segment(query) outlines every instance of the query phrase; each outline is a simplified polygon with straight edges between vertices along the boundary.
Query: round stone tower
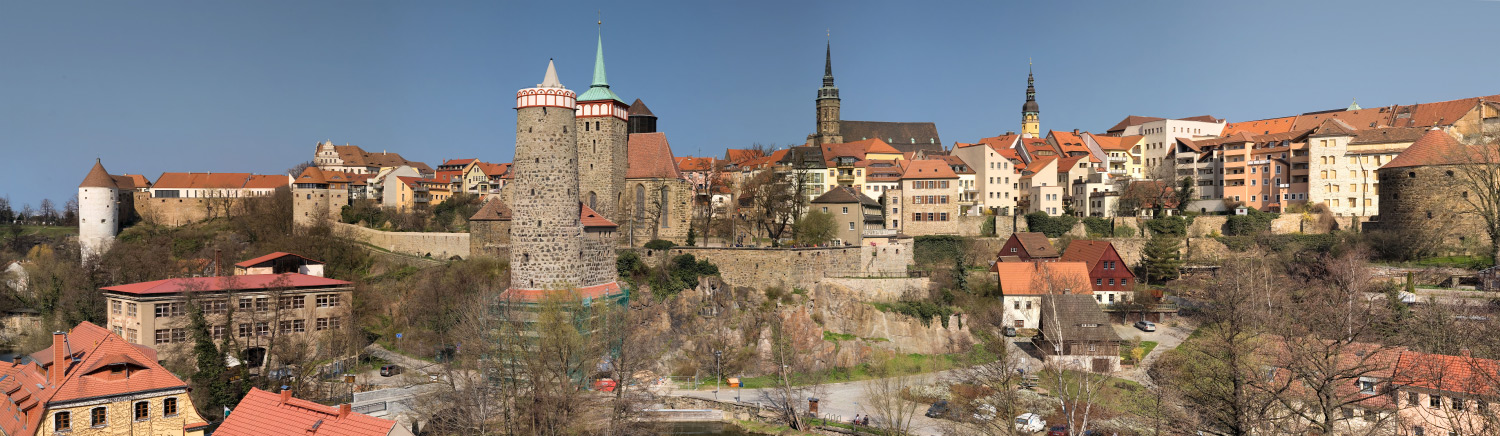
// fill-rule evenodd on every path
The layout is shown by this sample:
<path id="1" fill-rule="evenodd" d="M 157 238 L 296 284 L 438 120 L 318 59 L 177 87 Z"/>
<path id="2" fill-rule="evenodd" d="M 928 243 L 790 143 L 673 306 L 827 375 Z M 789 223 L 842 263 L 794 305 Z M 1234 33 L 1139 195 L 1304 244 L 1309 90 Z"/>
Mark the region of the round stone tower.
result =
<path id="1" fill-rule="evenodd" d="M 515 158 L 512 169 L 515 179 L 505 188 L 514 192 L 511 234 L 511 289 L 534 290 L 542 289 L 557 290 L 579 285 L 581 276 L 579 270 L 582 260 L 578 157 L 575 111 L 577 107 L 576 94 L 559 83 L 553 63 L 549 61 L 544 81 L 536 87 L 518 90 L 516 105 L 517 114 Z"/>
<path id="2" fill-rule="evenodd" d="M 81 256 L 86 263 L 106 252 L 118 233 L 119 187 L 96 158 L 96 163 L 79 186 L 78 198 L 79 216 L 79 236 Z"/>
<path id="3" fill-rule="evenodd" d="M 620 97 L 611 90 L 606 77 L 601 35 L 596 52 L 596 61 L 592 84 L 588 90 L 578 97 L 577 125 L 575 129 L 578 140 L 580 200 L 594 210 L 611 220 L 620 220 L 619 207 L 623 200 L 627 155 L 628 125 L 628 108 Z"/>

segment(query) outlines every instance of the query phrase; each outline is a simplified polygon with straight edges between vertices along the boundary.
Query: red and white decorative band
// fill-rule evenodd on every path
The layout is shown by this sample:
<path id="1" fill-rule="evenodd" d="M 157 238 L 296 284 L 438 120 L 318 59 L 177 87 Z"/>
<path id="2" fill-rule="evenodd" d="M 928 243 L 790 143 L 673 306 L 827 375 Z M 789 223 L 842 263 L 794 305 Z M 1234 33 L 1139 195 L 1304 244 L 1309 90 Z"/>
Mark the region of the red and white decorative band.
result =
<path id="1" fill-rule="evenodd" d="M 529 88 L 518 91 L 516 108 L 549 106 L 573 109 L 577 109 L 576 94 L 570 90 L 558 88 Z"/>
<path id="2" fill-rule="evenodd" d="M 613 100 L 598 102 L 586 102 L 579 105 L 577 115 L 579 117 L 595 117 L 612 116 L 622 120 L 628 120 L 628 109 L 622 105 L 615 104 Z"/>

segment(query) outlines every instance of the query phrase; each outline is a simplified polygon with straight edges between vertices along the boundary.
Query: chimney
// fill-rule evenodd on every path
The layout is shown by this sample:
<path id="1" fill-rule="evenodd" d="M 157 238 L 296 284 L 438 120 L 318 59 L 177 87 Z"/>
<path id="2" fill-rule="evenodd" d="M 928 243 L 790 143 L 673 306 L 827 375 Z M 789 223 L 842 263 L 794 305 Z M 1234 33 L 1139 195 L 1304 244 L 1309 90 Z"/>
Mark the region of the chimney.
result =
<path id="1" fill-rule="evenodd" d="M 292 398 L 292 393 L 290 389 L 284 387 L 280 392 L 280 401 L 284 404 L 288 402 Z"/>
<path id="2" fill-rule="evenodd" d="M 221 276 L 222 260 L 222 250 L 218 248 L 215 248 L 214 253 L 214 262 L 213 275 L 216 277 Z"/>
<path id="3" fill-rule="evenodd" d="M 53 360 L 51 368 L 49 372 L 49 379 L 53 385 L 58 385 L 62 382 L 65 371 L 68 365 L 67 361 L 66 342 L 66 334 L 61 331 L 54 331 L 53 336 L 52 354 Z"/>
<path id="4" fill-rule="evenodd" d="M 1010 136 L 1015 134 L 1014 131 L 1007 131 L 1005 135 Z"/>
<path id="5" fill-rule="evenodd" d="M 339 406 L 338 418 L 344 418 L 349 416 L 352 410 L 352 405 L 349 403 L 344 403 Z"/>
<path id="6" fill-rule="evenodd" d="M 1076 128 L 1071 131 L 1075 134 L 1077 134 L 1079 133 L 1079 129 L 1076 129 Z"/>

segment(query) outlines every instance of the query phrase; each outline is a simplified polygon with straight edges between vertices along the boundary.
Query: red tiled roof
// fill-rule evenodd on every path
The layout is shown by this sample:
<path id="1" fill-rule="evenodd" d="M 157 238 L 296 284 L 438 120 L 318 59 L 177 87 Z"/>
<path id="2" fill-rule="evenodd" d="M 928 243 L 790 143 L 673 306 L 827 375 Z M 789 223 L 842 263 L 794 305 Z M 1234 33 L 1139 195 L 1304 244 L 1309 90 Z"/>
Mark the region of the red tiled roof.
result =
<path id="1" fill-rule="evenodd" d="M 281 274 L 261 274 L 215 277 L 176 278 L 105 287 L 100 289 L 108 291 L 139 295 L 166 294 L 182 292 L 210 292 L 232 290 L 244 290 L 278 288 L 326 287 L 351 285 L 351 282 L 296 273 L 285 273 Z"/>
<path id="2" fill-rule="evenodd" d="M 453 159 L 445 162 L 440 166 L 466 166 L 470 163 L 479 160 L 476 158 L 471 158 L 467 159 Z"/>
<path id="3" fill-rule="evenodd" d="M 280 175 L 258 175 L 247 173 L 220 173 L 164 172 L 152 187 L 158 189 L 238 189 L 242 188 L 255 189 L 275 188 L 289 185 L 288 177 Z"/>
<path id="4" fill-rule="evenodd" d="M 1470 159 L 1468 150 L 1450 135 L 1437 128 L 1429 131 L 1410 145 L 1406 150 L 1379 169 L 1412 167 L 1434 165 L 1447 165 L 1477 162 L 1485 159 Z"/>
<path id="5" fill-rule="evenodd" d="M 112 175 L 110 176 L 119 190 L 131 190 L 135 189 L 137 185 L 134 183 L 134 179 L 129 176 L 123 175 Z"/>
<path id="6" fill-rule="evenodd" d="M 1394 365 L 1395 369 L 1391 379 L 1392 384 L 1467 394 L 1473 396 L 1492 397 L 1500 393 L 1500 386 L 1495 378 L 1500 372 L 1500 361 L 1474 358 L 1465 350 L 1464 355 L 1458 356 L 1443 355 L 1408 351 L 1401 354 Z"/>
<path id="7" fill-rule="evenodd" d="M 1060 262 L 997 262 L 990 271 L 997 273 L 1001 291 L 1004 295 L 1033 295 L 1054 293 L 1061 294 L 1065 291 L 1072 294 L 1092 294 L 1087 266 L 1081 262 Z"/>
<path id="8" fill-rule="evenodd" d="M 1056 141 L 1056 147 L 1060 149 L 1064 154 L 1071 152 L 1088 152 L 1087 148 L 1082 139 L 1078 134 L 1066 131 L 1054 131 L 1049 131 L 1049 137 Z"/>
<path id="9" fill-rule="evenodd" d="M 119 184 L 122 178 L 128 178 L 132 183 L 134 188 L 148 188 L 153 184 L 142 175 L 138 174 L 125 174 L 127 175 L 115 176 L 117 184 Z"/>
<path id="10" fill-rule="evenodd" d="M 156 363 L 157 355 L 147 347 L 131 344 L 103 328 L 84 321 L 66 334 L 67 359 L 60 363 L 55 361 L 52 346 L 31 355 L 34 362 L 20 365 L 8 362 L 0 362 L 0 401 L 7 406 L 1 414 L 11 414 L 0 418 L 0 431 L 12 435 L 36 434 L 43 423 L 46 404 L 170 389 L 186 389 L 186 384 Z M 178 412 L 186 414 L 190 429 L 201 425 L 201 419 L 190 407 Z M 121 363 L 131 367 L 126 376 L 112 376 L 107 368 Z M 55 371 L 62 371 L 61 381 L 54 384 L 49 377 Z"/>
<path id="11" fill-rule="evenodd" d="M 1040 171 L 1050 163 L 1057 160 L 1057 156 L 1042 156 L 1038 157 L 1025 167 L 1024 171 L 1034 174 Z"/>
<path id="12" fill-rule="evenodd" d="M 310 166 L 305 168 L 301 174 L 297 176 L 295 183 L 306 184 L 328 184 L 327 178 L 322 170 L 315 166 Z"/>
<path id="13" fill-rule="evenodd" d="M 476 165 L 484 175 L 491 177 L 504 174 L 511 168 L 511 163 L 494 163 L 480 162 Z"/>
<path id="14" fill-rule="evenodd" d="M 1109 241 L 1087 240 L 1073 240 L 1069 244 L 1061 257 L 1061 261 L 1071 261 L 1082 262 L 1087 265 L 1089 270 L 1093 270 L 1097 264 L 1107 252 L 1115 250 Z M 1122 265 L 1120 269 L 1130 270 Z"/>
<path id="15" fill-rule="evenodd" d="M 1085 133 L 1087 136 L 1100 146 L 1101 150 L 1130 151 L 1143 136 L 1134 136 L 1122 137 L 1098 135 Z"/>
<path id="16" fill-rule="evenodd" d="M 100 161 L 96 159 L 96 163 L 79 186 L 80 188 L 85 187 L 94 187 L 117 188 L 115 180 L 107 172 Z"/>
<path id="17" fill-rule="evenodd" d="M 492 198 L 483 204 L 479 210 L 469 219 L 472 221 L 510 221 L 512 218 L 512 211 L 500 198 Z"/>
<path id="18" fill-rule="evenodd" d="M 1060 158 L 1058 165 L 1058 171 L 1063 172 L 1069 172 L 1078 168 L 1077 164 L 1080 160 L 1090 157 L 1086 155 L 1082 155 L 1078 156 L 1071 156 Z"/>
<path id="19" fill-rule="evenodd" d="M 621 288 L 617 282 L 610 283 L 574 289 L 570 291 L 561 291 L 551 290 L 510 288 L 500 294 L 500 300 L 524 302 L 538 302 L 550 295 L 562 292 L 575 292 L 577 298 L 595 299 L 621 293 Z"/>
<path id="20" fill-rule="evenodd" d="M 602 216 L 585 204 L 580 202 L 580 218 L 582 226 L 586 228 L 595 228 L 606 227 L 613 228 L 618 227 L 615 223 Z"/>
<path id="21" fill-rule="evenodd" d="M 366 152 L 358 146 L 347 145 L 345 146 L 334 146 L 335 151 L 346 166 L 383 167 L 395 167 L 406 165 L 416 169 L 420 173 L 428 173 L 432 169 L 425 163 L 407 160 L 398 154 L 385 152 L 375 153 Z"/>
<path id="22" fill-rule="evenodd" d="M 303 260 L 307 263 L 314 264 L 323 264 L 325 263 L 296 254 L 283 252 L 274 252 L 269 254 L 268 254 L 234 264 L 238 267 L 250 267 L 276 259 L 287 257 L 295 257 Z"/>
<path id="23" fill-rule="evenodd" d="M 233 410 L 214 434 L 218 436 L 386 436 L 398 424 L 394 421 L 378 418 L 358 413 L 342 411 L 341 407 L 327 406 L 309 401 L 252 388 Z"/>
<path id="24" fill-rule="evenodd" d="M 630 134 L 627 143 L 627 167 L 626 178 L 665 178 L 670 179 L 681 178 L 675 163 L 670 146 L 664 133 L 658 132 L 651 133 L 640 133 Z"/>
<path id="25" fill-rule="evenodd" d="M 710 171 L 714 169 L 717 160 L 710 157 L 698 157 L 684 156 L 676 159 L 679 171 L 687 172 L 694 171 Z"/>
<path id="26" fill-rule="evenodd" d="M 1030 258 L 1054 258 L 1059 257 L 1059 253 L 1044 234 L 1039 232 L 1017 232 L 1012 234 L 1011 239 L 1017 240 Z"/>
<path id="27" fill-rule="evenodd" d="M 1291 129 L 1296 120 L 1296 116 L 1285 117 L 1232 123 L 1227 123 L 1221 135 L 1226 136 L 1242 132 L 1254 134 L 1261 134 L 1285 132 Z"/>
<path id="28" fill-rule="evenodd" d="M 754 158 L 763 157 L 763 153 L 756 150 L 748 149 L 727 149 L 725 153 L 725 158 L 729 163 L 738 164 Z"/>
<path id="29" fill-rule="evenodd" d="M 440 171 L 436 172 L 434 179 L 435 180 L 446 183 L 450 183 L 455 179 L 462 179 L 462 171 L 454 170 L 449 170 L 447 171 Z"/>
<path id="30" fill-rule="evenodd" d="M 918 160 L 911 161 L 906 164 L 902 179 L 955 179 L 959 177 L 944 160 Z"/>

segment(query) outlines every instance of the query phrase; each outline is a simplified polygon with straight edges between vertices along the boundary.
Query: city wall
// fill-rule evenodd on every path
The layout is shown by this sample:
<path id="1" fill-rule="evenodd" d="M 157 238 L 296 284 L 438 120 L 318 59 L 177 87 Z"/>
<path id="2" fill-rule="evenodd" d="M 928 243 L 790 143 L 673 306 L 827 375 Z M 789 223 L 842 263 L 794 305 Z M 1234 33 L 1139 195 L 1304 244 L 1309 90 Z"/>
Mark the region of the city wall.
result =
<path id="1" fill-rule="evenodd" d="M 417 256 L 430 256 L 435 259 L 448 259 L 454 256 L 467 258 L 471 253 L 470 237 L 469 233 L 403 232 L 388 232 L 370 229 L 346 223 L 332 223 L 334 235 L 369 244 L 389 251 Z"/>
<path id="2" fill-rule="evenodd" d="M 679 247 L 663 250 L 636 249 L 642 260 L 650 264 L 662 261 L 662 256 L 673 257 L 684 254 L 690 254 L 699 259 L 706 259 L 718 266 L 722 279 L 733 286 L 746 286 L 756 288 L 775 286 L 811 288 L 826 277 L 905 277 L 908 265 L 912 264 L 912 243 L 908 239 L 906 242 L 876 246 L 858 246 L 802 248 Z"/>

